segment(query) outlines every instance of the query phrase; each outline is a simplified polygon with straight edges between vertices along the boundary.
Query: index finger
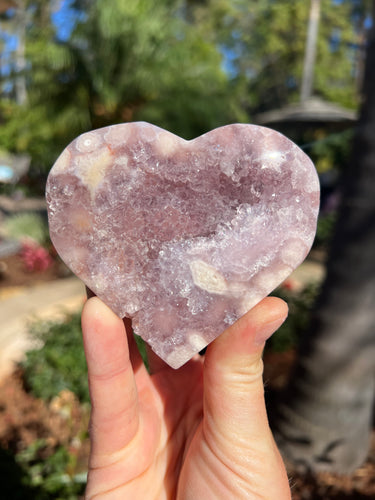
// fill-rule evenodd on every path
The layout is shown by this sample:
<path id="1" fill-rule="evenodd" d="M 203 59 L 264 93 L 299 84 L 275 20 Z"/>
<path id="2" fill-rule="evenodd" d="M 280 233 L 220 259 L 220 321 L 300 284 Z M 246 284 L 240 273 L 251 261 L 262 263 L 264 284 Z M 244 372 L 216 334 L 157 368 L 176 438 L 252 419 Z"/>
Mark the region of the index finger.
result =
<path id="1" fill-rule="evenodd" d="M 88 369 L 89 387 L 92 406 L 91 424 L 92 432 L 92 456 L 101 456 L 113 453 L 124 447 L 134 436 L 139 426 L 139 414 L 137 390 L 132 365 L 130 359 L 127 337 L 123 321 L 118 317 L 102 302 L 96 296 L 86 302 L 82 314 L 82 327 L 84 346 Z"/>

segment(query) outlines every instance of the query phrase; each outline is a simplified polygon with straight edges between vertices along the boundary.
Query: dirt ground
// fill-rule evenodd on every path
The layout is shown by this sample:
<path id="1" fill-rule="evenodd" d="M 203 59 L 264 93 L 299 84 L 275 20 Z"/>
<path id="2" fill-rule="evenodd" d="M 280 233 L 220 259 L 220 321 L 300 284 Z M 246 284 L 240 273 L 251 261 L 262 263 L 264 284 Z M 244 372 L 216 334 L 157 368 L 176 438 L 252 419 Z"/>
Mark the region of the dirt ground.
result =
<path id="1" fill-rule="evenodd" d="M 24 386 L 22 371 L 18 370 L 0 382 L 0 450 L 7 450 L 13 454 L 20 452 L 38 439 L 46 439 L 46 445 L 42 451 L 47 457 L 59 445 L 69 446 L 69 451 L 77 455 L 77 469 L 86 470 L 89 445 L 86 433 L 89 417 L 87 408 L 81 407 L 72 393 L 64 391 L 49 404 L 33 397 Z M 290 473 L 293 500 L 369 500 L 375 498 L 375 433 L 367 462 L 351 476 L 341 476 L 330 474 L 320 474 L 316 477 Z M 39 282 L 55 279 L 65 270 L 58 263 L 43 273 L 29 273 L 25 270 L 19 257 L 13 256 L 5 260 L 7 269 L 0 278 L 0 297 L 13 287 L 22 286 L 31 286 Z M 265 379 L 270 387 L 275 390 L 282 388 L 286 381 L 295 356 L 293 351 L 281 353 L 265 353 Z M 85 436 L 78 440 L 77 436 Z"/>
<path id="2" fill-rule="evenodd" d="M 316 475 L 305 475 L 289 470 L 289 474 L 293 500 L 375 500 L 375 428 L 372 434 L 370 450 L 366 462 L 350 476 L 339 475 L 328 473 L 320 473 Z M 288 379 L 289 374 L 295 359 L 295 352 L 292 350 L 281 353 L 273 352 L 266 352 L 264 359 L 264 379 L 266 382 L 266 387 L 274 391 L 280 391 L 285 385 Z"/>
<path id="3" fill-rule="evenodd" d="M 80 406 L 74 394 L 69 391 L 63 391 L 48 404 L 41 400 L 33 397 L 25 388 L 21 370 L 16 370 L 13 374 L 3 380 L 0 385 L 0 447 L 15 454 L 23 450 L 37 440 L 42 439 L 46 440 L 46 445 L 43 449 L 43 455 L 48 456 L 60 445 L 66 446 L 76 455 L 82 470 L 87 470 L 87 459 L 89 448 L 89 443 L 87 439 L 79 440 L 77 436 L 87 436 L 89 413 L 88 409 Z"/>

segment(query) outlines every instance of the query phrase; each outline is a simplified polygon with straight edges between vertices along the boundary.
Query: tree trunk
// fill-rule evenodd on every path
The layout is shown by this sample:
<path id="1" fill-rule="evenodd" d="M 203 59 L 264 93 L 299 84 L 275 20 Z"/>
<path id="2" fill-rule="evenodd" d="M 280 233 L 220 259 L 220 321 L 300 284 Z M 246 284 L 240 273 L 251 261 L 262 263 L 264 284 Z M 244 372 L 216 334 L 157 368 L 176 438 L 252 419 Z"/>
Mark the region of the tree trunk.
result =
<path id="1" fill-rule="evenodd" d="M 350 473 L 364 461 L 368 450 L 372 421 L 375 381 L 375 28 L 373 27 L 368 43 L 364 81 L 363 102 L 360 117 L 354 138 L 351 162 L 343 177 L 343 199 L 327 265 L 327 276 L 314 312 L 310 327 L 303 336 L 295 370 L 287 388 L 277 406 L 272 424 L 276 439 L 285 458 L 300 469 L 314 471 L 323 470 Z"/>

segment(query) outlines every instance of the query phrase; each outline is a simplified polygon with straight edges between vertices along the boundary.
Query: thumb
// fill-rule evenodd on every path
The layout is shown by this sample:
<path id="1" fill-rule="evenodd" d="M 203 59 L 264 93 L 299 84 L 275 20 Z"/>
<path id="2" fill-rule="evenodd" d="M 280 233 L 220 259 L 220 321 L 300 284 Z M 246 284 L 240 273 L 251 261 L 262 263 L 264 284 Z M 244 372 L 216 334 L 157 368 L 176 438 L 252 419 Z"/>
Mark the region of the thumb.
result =
<path id="1" fill-rule="evenodd" d="M 288 311 L 286 303 L 280 299 L 273 297 L 268 297 L 264 299 L 229 328 L 208 347 L 205 356 L 204 383 L 204 408 L 206 423 L 206 433 L 212 433 L 216 442 L 218 438 L 224 442 L 235 445 L 233 441 L 237 438 L 239 442 L 248 442 L 257 447 L 256 442 L 262 447 L 265 441 L 273 441 L 269 427 L 264 398 L 262 353 L 265 341 L 273 334 L 286 319 Z"/>

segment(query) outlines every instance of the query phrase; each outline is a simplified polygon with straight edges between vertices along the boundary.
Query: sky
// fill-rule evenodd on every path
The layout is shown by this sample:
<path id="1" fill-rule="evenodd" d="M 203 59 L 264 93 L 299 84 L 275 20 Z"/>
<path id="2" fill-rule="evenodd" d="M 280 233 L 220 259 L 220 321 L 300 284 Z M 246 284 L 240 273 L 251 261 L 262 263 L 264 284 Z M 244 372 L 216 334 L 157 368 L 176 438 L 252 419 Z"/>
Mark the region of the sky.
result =
<path id="1" fill-rule="evenodd" d="M 53 13 L 51 17 L 53 22 L 56 27 L 57 31 L 57 37 L 62 41 L 68 40 L 74 27 L 76 22 L 79 17 L 76 10 L 72 8 L 73 0 L 61 0 L 58 10 Z"/>
<path id="2" fill-rule="evenodd" d="M 57 9 L 52 13 L 51 18 L 53 23 L 56 27 L 56 34 L 58 39 L 64 42 L 64 41 L 68 40 L 79 16 L 72 6 L 74 0 L 60 0 L 57 4 Z M 0 30 L 0 38 L 5 42 L 2 53 L 0 55 L 1 60 L 0 71 L 0 75 L 6 76 L 10 73 L 11 67 L 9 62 L 11 59 L 11 53 L 15 51 L 17 47 L 18 41 L 17 35 L 11 34 Z M 9 9 L 7 12 L 9 17 L 14 16 L 14 9 Z"/>

